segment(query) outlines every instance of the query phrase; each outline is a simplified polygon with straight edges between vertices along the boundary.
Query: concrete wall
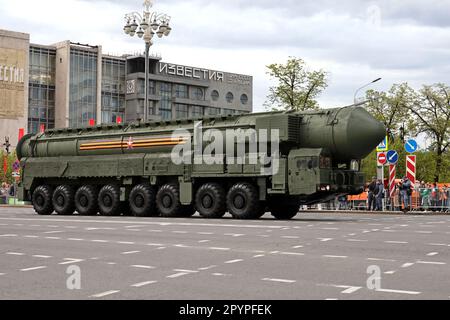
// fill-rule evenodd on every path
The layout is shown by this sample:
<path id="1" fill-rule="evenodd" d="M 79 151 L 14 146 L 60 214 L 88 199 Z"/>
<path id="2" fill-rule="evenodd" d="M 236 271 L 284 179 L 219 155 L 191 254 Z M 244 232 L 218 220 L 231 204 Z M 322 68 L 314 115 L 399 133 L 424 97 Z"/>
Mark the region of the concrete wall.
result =
<path id="1" fill-rule="evenodd" d="M 63 128 L 68 127 L 69 123 L 69 93 L 70 71 L 70 41 L 66 41 L 55 44 L 56 50 L 56 64 L 55 87 L 55 128 Z"/>
<path id="2" fill-rule="evenodd" d="M 28 118 L 28 99 L 29 65 L 29 34 L 9 31 L 4 30 L 0 30 L 0 146 L 4 143 L 5 136 L 9 136 L 11 144 L 13 148 L 17 145 L 19 128 L 24 128 L 27 132 Z"/>

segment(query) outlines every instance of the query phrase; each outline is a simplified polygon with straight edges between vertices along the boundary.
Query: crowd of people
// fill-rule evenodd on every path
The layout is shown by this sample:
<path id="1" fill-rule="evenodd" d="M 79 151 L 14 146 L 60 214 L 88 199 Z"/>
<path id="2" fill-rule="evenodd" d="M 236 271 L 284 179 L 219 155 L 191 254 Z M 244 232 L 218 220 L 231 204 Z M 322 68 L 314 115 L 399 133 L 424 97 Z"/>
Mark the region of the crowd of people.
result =
<path id="1" fill-rule="evenodd" d="M 0 192 L 0 204 L 6 204 L 7 202 L 9 197 L 14 197 L 14 193 L 15 193 L 14 189 L 14 185 L 12 183 L 11 185 L 5 182 L 4 181 L 1 185 Z"/>

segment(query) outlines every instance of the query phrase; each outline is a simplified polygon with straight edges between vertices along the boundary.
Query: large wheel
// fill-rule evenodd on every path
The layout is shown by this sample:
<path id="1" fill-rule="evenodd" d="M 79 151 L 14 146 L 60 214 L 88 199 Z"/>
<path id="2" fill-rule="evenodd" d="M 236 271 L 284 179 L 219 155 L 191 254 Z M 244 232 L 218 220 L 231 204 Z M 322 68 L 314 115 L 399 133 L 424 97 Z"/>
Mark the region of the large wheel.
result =
<path id="1" fill-rule="evenodd" d="M 195 200 L 195 204 L 196 208 L 200 215 L 204 218 L 220 218 L 224 216 L 226 212 L 226 193 L 223 187 L 216 183 L 206 183 L 200 187 L 196 194 Z"/>
<path id="2" fill-rule="evenodd" d="M 156 206 L 156 198 L 154 189 L 149 185 L 144 184 L 140 184 L 135 186 L 132 190 L 129 197 L 129 206 L 131 211 L 134 216 L 140 217 L 144 217 L 153 216 L 157 215 Z"/>
<path id="3" fill-rule="evenodd" d="M 89 185 L 84 185 L 78 189 L 75 195 L 75 203 L 76 211 L 81 215 L 87 216 L 92 215 L 96 215 L 98 211 L 97 197 L 97 188 L 93 186 Z"/>
<path id="4" fill-rule="evenodd" d="M 249 183 L 237 183 L 230 189 L 227 195 L 227 206 L 228 210 L 235 219 L 256 219 L 260 218 L 263 214 L 262 204 L 259 200 L 259 196 L 257 188 L 253 185 Z"/>
<path id="5" fill-rule="evenodd" d="M 42 185 L 37 187 L 34 191 L 32 195 L 32 201 L 34 209 L 39 215 L 48 215 L 52 214 L 54 210 L 52 202 L 52 197 L 53 191 L 52 187 L 51 187 L 47 185 Z"/>
<path id="6" fill-rule="evenodd" d="M 182 206 L 180 202 L 179 189 L 177 185 L 171 184 L 166 184 L 161 187 L 157 194 L 156 199 L 156 204 L 159 214 L 163 217 L 178 217 L 183 216 L 183 210 Z"/>
<path id="7" fill-rule="evenodd" d="M 270 209 L 272 216 L 279 220 L 289 220 L 296 216 L 298 214 L 300 205 L 296 205 L 288 204 L 290 205 L 270 204 Z"/>
<path id="8" fill-rule="evenodd" d="M 106 216 L 117 216 L 121 214 L 120 191 L 118 185 L 105 185 L 100 191 L 98 197 L 98 203 L 100 214 Z"/>
<path id="9" fill-rule="evenodd" d="M 70 186 L 66 185 L 59 185 L 55 190 L 53 194 L 52 201 L 54 209 L 59 215 L 72 215 L 75 210 L 75 203 L 74 199 L 75 195 L 74 189 Z"/>

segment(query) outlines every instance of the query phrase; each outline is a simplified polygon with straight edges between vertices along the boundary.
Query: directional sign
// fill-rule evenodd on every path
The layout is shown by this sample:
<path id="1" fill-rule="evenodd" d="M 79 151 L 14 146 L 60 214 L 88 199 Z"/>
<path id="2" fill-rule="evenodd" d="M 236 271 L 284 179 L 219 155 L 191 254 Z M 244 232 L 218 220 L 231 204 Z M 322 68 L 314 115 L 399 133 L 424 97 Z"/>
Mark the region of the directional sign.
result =
<path id="1" fill-rule="evenodd" d="M 410 139 L 412 140 L 408 140 L 405 144 L 405 148 L 406 152 L 411 153 L 412 153 L 416 152 L 418 148 L 418 144 L 417 144 L 416 140 Z"/>
<path id="2" fill-rule="evenodd" d="M 383 166 L 387 163 L 387 159 L 386 154 L 385 152 L 381 152 L 377 154 L 378 167 L 379 166 Z"/>
<path id="3" fill-rule="evenodd" d="M 377 146 L 377 152 L 384 152 L 388 151 L 388 136 L 386 136 L 382 142 Z"/>
<path id="4" fill-rule="evenodd" d="M 399 157 L 398 153 L 395 150 L 391 150 L 387 152 L 387 160 L 390 164 L 395 165 L 398 161 Z"/>
<path id="5" fill-rule="evenodd" d="M 20 173 L 18 172 L 13 172 L 12 175 L 12 177 L 17 178 L 21 177 L 20 176 Z"/>

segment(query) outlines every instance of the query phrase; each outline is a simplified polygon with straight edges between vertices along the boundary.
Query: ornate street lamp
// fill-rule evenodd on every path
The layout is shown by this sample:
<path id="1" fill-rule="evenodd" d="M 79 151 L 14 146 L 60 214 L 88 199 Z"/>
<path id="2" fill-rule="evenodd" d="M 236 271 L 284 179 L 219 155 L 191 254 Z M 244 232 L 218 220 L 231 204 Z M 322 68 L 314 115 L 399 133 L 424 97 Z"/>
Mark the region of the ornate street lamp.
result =
<path id="1" fill-rule="evenodd" d="M 145 41 L 145 81 L 144 88 L 145 92 L 144 111 L 144 121 L 148 121 L 148 99 L 149 91 L 148 93 L 149 77 L 149 52 L 150 48 L 153 44 L 153 38 L 155 34 L 160 38 L 169 35 L 172 29 L 169 24 L 171 17 L 163 13 L 151 12 L 150 9 L 153 5 L 151 0 L 144 0 L 143 6 L 144 8 L 142 14 L 136 12 L 132 12 L 125 15 L 125 19 L 126 23 L 123 29 L 125 33 L 132 37 L 136 35 Z"/>
<path id="2" fill-rule="evenodd" d="M 356 106 L 357 102 L 357 96 L 359 92 L 360 91 L 365 88 L 369 86 L 374 83 L 378 82 L 378 81 L 382 80 L 382 78 L 378 78 L 374 80 L 357 89 L 357 90 L 354 95 L 354 103 Z"/>

